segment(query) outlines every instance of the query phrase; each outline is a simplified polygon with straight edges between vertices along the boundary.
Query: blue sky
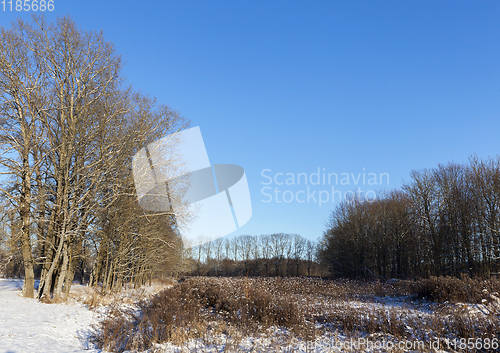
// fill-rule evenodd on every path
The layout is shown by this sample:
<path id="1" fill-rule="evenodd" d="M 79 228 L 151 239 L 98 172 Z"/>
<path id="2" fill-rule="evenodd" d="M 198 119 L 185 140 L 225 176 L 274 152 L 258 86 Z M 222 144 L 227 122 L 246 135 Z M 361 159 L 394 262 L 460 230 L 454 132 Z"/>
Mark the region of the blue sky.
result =
<path id="1" fill-rule="evenodd" d="M 124 74 L 133 87 L 174 108 L 201 129 L 211 163 L 235 163 L 245 168 L 251 193 L 253 210 L 252 219 L 234 234 L 260 234 L 278 232 L 297 233 L 314 240 L 321 236 L 329 215 L 338 202 L 297 202 L 297 191 L 301 201 L 310 186 L 311 191 L 331 193 L 332 185 L 263 185 L 269 181 L 261 173 L 274 177 L 276 173 L 311 174 L 316 172 L 357 174 L 389 173 L 389 185 L 360 185 L 364 191 L 399 188 L 408 179 L 412 169 L 431 168 L 450 161 L 465 162 L 472 153 L 486 159 L 499 153 L 500 102 L 500 2 L 492 1 L 136 1 L 55 1 L 55 9 L 48 18 L 69 14 L 84 30 L 103 30 L 107 40 L 114 42 L 125 62 Z M 267 186 L 293 197 L 291 202 L 278 202 L 274 193 L 270 203 L 261 190 Z M 30 18 L 28 13 L 6 11 L 1 13 L 0 24 L 6 26 L 17 17 Z M 358 187 L 350 176 L 350 185 L 333 185 L 335 189 L 344 192 Z M 286 176 L 278 176 L 277 182 L 286 181 Z"/>

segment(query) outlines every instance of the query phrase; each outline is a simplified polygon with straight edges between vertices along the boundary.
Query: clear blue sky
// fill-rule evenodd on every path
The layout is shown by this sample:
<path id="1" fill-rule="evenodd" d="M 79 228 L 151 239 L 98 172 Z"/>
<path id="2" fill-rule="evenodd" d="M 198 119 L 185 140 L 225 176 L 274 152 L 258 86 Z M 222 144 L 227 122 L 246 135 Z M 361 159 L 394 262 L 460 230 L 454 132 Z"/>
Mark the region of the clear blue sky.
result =
<path id="1" fill-rule="evenodd" d="M 253 216 L 236 234 L 259 234 L 277 232 L 297 233 L 315 240 L 322 234 L 329 215 L 337 203 L 296 202 L 297 191 L 304 198 L 307 185 L 268 185 L 294 197 L 293 201 L 277 203 L 274 193 L 271 201 L 261 192 L 268 180 L 261 173 L 274 177 L 275 173 L 316 173 L 318 168 L 327 173 L 366 173 L 389 173 L 389 185 L 361 185 L 363 191 L 398 188 L 408 179 L 412 169 L 431 168 L 448 161 L 465 162 L 472 153 L 484 158 L 497 155 L 500 150 L 500 1 L 172 1 L 55 1 L 55 9 L 48 18 L 69 14 L 84 30 L 103 30 L 107 40 L 112 41 L 125 61 L 124 74 L 133 86 L 177 110 L 195 126 L 200 126 L 211 163 L 236 163 L 245 168 L 252 196 Z M 28 13 L 6 11 L 0 14 L 4 26 L 17 17 L 30 18 Z M 331 185 L 310 186 L 312 190 L 328 192 L 331 198 Z M 333 185 L 338 190 L 356 189 L 351 177 L 349 185 Z M 278 176 L 278 182 L 287 180 Z"/>

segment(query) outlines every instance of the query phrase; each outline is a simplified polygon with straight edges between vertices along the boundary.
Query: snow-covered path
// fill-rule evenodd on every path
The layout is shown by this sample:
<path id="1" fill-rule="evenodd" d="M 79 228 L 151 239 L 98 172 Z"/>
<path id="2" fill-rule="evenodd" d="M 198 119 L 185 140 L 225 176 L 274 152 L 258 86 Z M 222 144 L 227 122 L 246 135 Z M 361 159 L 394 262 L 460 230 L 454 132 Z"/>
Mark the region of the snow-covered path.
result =
<path id="1" fill-rule="evenodd" d="M 22 280 L 0 279 L 0 352 L 10 353 L 39 352 L 61 353 L 65 352 L 98 352 L 93 349 L 88 350 L 86 338 L 94 314 L 82 305 L 60 304 L 43 304 L 34 299 L 30 299 L 21 297 Z"/>

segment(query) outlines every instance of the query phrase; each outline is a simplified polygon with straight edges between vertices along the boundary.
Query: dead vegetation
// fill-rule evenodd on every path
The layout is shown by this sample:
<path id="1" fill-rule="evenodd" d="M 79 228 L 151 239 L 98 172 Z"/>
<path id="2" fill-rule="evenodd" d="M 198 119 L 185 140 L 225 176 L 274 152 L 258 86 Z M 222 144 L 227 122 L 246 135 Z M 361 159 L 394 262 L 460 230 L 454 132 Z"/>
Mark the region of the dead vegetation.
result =
<path id="1" fill-rule="evenodd" d="M 448 340 L 459 339 L 500 339 L 500 303 L 496 293 L 500 288 L 500 280 L 485 281 L 473 279 L 434 278 L 411 281 L 394 280 L 386 282 L 336 281 L 302 278 L 229 278 L 193 277 L 186 279 L 146 300 L 142 300 L 134 305 L 111 305 L 104 319 L 95 327 L 92 339 L 98 347 L 107 351 L 162 351 L 166 344 L 177 348 L 181 351 L 199 351 L 211 346 L 216 351 L 272 351 L 298 343 L 324 342 L 328 340 L 347 340 L 353 338 L 383 336 L 395 342 L 406 340 L 428 341 L 432 339 Z M 358 347 L 358 351 L 366 351 Z"/>

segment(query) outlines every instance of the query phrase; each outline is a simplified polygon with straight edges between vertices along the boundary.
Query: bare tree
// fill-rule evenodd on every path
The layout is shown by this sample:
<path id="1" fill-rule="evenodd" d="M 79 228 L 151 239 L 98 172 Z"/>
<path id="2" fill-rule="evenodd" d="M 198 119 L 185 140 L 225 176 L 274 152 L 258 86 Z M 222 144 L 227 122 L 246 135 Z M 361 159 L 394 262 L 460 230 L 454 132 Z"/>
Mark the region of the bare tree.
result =
<path id="1" fill-rule="evenodd" d="M 315 243 L 309 240 L 308 240 L 306 244 L 306 248 L 305 253 L 307 264 L 307 275 L 311 277 L 311 271 L 315 254 L 316 254 L 316 247 Z"/>
<path id="2" fill-rule="evenodd" d="M 214 255 L 216 262 L 216 273 L 219 274 L 221 270 L 221 266 L 223 257 L 224 239 L 223 238 L 219 238 L 214 241 Z"/>
<path id="3" fill-rule="evenodd" d="M 264 263 L 265 271 L 265 276 L 268 276 L 269 274 L 268 264 L 271 258 L 271 246 L 270 235 L 262 235 L 258 238 L 260 239 L 259 244 L 261 251 L 262 258 Z"/>
<path id="4" fill-rule="evenodd" d="M 238 238 L 233 238 L 230 243 L 231 245 L 230 250 L 231 248 L 231 255 L 234 262 L 235 260 L 235 262 L 239 260 L 239 256 L 241 252 L 241 250 L 240 243 Z"/>
<path id="5" fill-rule="evenodd" d="M 287 248 L 289 243 L 289 239 L 287 235 L 283 233 L 275 233 L 270 235 L 269 243 L 270 243 L 271 254 L 274 262 L 275 270 L 275 275 L 278 276 L 280 275 L 281 266 L 286 253 Z"/>
<path id="6" fill-rule="evenodd" d="M 249 235 L 244 235 L 237 238 L 238 240 L 239 245 L 241 253 L 242 259 L 244 262 L 244 268 L 248 273 L 248 263 L 252 255 L 253 250 L 255 242 L 253 237 Z"/>
<path id="7" fill-rule="evenodd" d="M 305 251 L 306 243 L 307 242 L 304 238 L 297 234 L 293 236 L 293 258 L 295 261 L 296 268 L 295 269 L 295 276 L 299 276 L 300 274 L 300 262 L 302 259 Z"/>
<path id="8" fill-rule="evenodd" d="M 95 244 L 96 259 L 91 282 L 103 281 L 104 286 L 116 288 L 127 278 L 151 276 L 162 253 L 180 246 L 172 212 L 145 212 L 138 207 L 131 172 L 132 158 L 137 151 L 158 138 L 183 128 L 184 122 L 174 110 L 122 87 L 121 60 L 110 43 L 105 41 L 102 33 L 81 32 L 70 18 L 63 17 L 54 24 L 47 23 L 43 17 L 34 17 L 33 24 L 18 20 L 9 31 L 2 27 L 0 49 L 0 108 L 1 112 L 0 139 L 0 163 L 3 173 L 12 177 L 0 190 L 14 207 L 12 218 L 22 251 L 25 281 L 23 292 L 24 296 L 33 296 L 34 267 L 38 260 L 42 266 L 38 297 L 52 295 L 58 298 L 68 292 L 77 269 L 89 250 L 89 244 Z"/>
<path id="9" fill-rule="evenodd" d="M 9 30 L 2 28 L 0 44 L 0 108 L 1 112 L 0 139 L 2 174 L 12 175 L 12 184 L 0 190 L 16 208 L 20 222 L 19 233 L 23 259 L 25 280 L 23 288 L 23 295 L 27 297 L 33 297 L 34 283 L 34 263 L 30 230 L 31 225 L 32 187 L 32 181 L 34 170 L 40 162 L 31 151 L 38 150 L 41 143 L 42 131 L 39 121 L 40 116 L 47 107 L 47 98 L 44 90 L 47 80 L 47 74 L 41 67 L 43 63 L 33 49 L 33 37 L 26 28 L 23 22 L 19 21 Z"/>

